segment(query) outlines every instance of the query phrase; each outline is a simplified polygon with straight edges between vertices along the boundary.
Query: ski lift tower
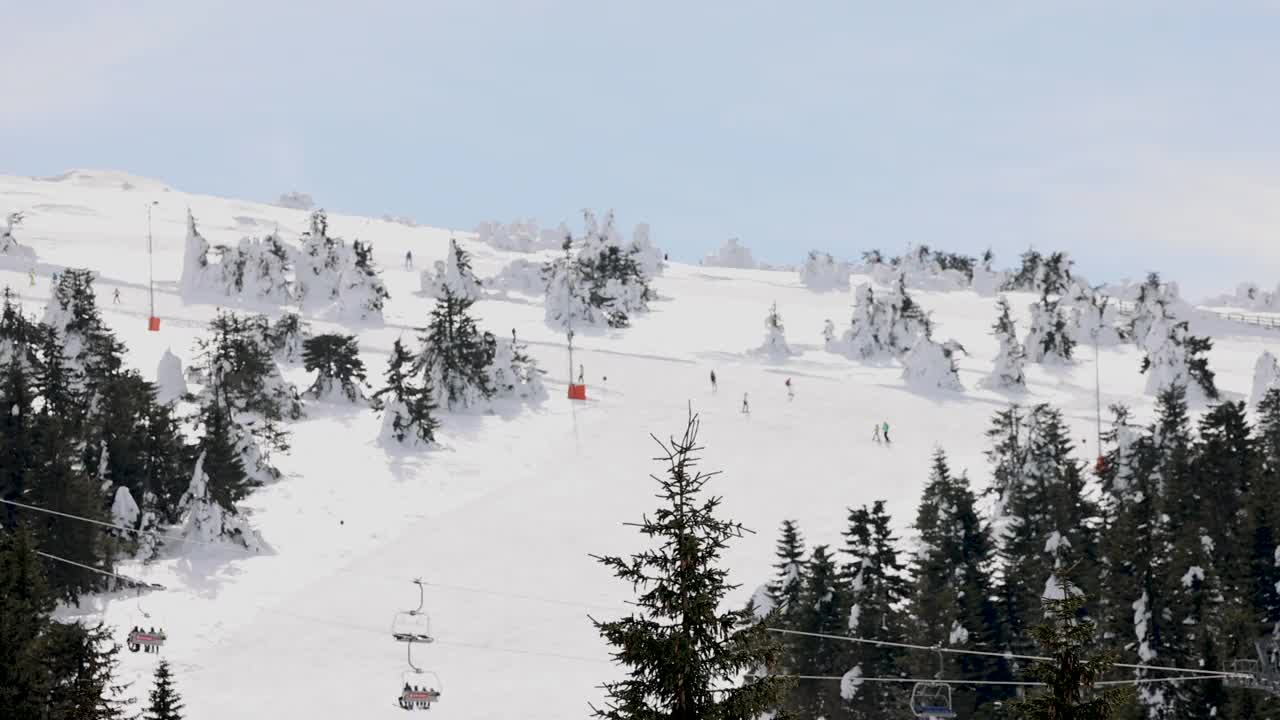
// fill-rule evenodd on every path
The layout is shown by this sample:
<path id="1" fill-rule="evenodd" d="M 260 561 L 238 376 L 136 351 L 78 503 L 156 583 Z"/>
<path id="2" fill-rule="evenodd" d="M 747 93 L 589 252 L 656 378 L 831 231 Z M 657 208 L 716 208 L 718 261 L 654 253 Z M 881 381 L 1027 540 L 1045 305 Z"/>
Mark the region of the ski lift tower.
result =
<path id="1" fill-rule="evenodd" d="M 569 381 L 568 390 L 568 399 L 586 401 L 586 388 L 585 384 L 574 382 L 573 345 L 574 332 L 572 328 L 572 294 L 571 289 L 572 277 L 570 264 L 566 255 L 565 271 L 566 275 L 566 288 L 567 336 Z"/>
<path id="2" fill-rule="evenodd" d="M 154 266 L 152 220 L 152 211 L 159 201 L 153 201 L 147 205 L 148 234 L 147 238 L 149 262 L 149 313 L 148 330 L 152 332 L 158 332 L 160 328 L 160 318 L 156 315 L 155 304 L 154 281 Z"/>

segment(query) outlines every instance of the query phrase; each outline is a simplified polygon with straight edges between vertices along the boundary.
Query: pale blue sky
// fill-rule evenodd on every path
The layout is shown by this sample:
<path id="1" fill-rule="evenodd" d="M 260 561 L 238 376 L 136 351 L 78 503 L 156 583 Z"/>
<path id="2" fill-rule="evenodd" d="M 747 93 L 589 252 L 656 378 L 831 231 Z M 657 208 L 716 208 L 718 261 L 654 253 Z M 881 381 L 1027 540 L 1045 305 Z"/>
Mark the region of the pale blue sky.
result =
<path id="1" fill-rule="evenodd" d="M 114 168 L 157 178 L 184 190 L 265 200 L 297 188 L 337 212 L 408 214 L 427 224 L 469 229 L 482 220 L 534 216 L 551 225 L 585 207 L 615 207 L 623 225 L 648 220 L 657 241 L 679 259 L 694 260 L 732 234 L 769 262 L 795 262 L 811 247 L 850 257 L 872 246 L 896 252 L 912 241 L 975 254 L 991 245 L 1003 263 L 1028 246 L 1069 249 L 1091 278 L 1112 279 L 1159 267 L 1197 293 L 1226 289 L 1242 278 L 1274 285 L 1280 274 L 1280 2 L 766 2 L 674 2 L 421 0 L 417 2 L 129 2 L 0 0 L 0 172 L 46 176 L 74 167 Z"/>

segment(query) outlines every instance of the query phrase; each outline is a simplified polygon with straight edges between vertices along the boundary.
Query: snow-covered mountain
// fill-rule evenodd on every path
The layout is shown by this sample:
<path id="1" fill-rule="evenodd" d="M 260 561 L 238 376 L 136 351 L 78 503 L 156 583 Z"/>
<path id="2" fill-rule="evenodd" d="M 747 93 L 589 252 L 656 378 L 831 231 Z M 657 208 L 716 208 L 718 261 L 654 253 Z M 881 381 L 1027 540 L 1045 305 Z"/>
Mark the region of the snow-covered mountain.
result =
<path id="1" fill-rule="evenodd" d="M 533 281 L 483 288 L 474 309 L 481 326 L 502 338 L 514 330 L 545 370 L 551 398 L 516 412 L 488 415 L 442 413 L 438 448 L 416 451 L 378 445 L 381 419 L 369 408 L 312 402 L 292 429 L 292 452 L 276 459 L 284 477 L 251 495 L 249 520 L 269 549 L 256 556 L 230 546 L 169 545 L 159 562 L 121 565 L 123 573 L 166 586 L 164 591 L 99 597 L 64 613 L 98 617 L 122 629 L 141 624 L 162 624 L 190 718 L 374 718 L 394 715 L 407 649 L 390 636 L 393 615 L 419 605 L 413 578 L 422 578 L 436 643 L 413 649 L 412 664 L 436 672 L 443 698 L 431 711 L 441 718 L 582 718 L 602 681 L 618 676 L 588 618 L 625 614 L 629 592 L 589 555 L 627 552 L 641 545 L 631 523 L 653 506 L 653 435 L 679 432 L 689 406 L 703 415 L 704 467 L 725 471 L 710 487 L 724 498 L 725 513 L 755 530 L 725 555 L 742 603 L 769 576 L 777 524 L 794 518 L 817 543 L 838 540 L 847 508 L 884 498 L 904 538 L 936 447 L 981 485 L 987 476 L 984 432 L 993 413 L 1010 402 L 1049 402 L 1066 413 L 1087 457 L 1094 451 L 1095 371 L 1101 379 L 1101 404 L 1126 403 L 1144 421 L 1152 409 L 1140 348 L 1127 342 L 1093 351 L 1083 339 L 1072 364 L 1026 365 L 1026 392 L 1010 394 L 986 386 L 997 354 L 995 298 L 967 290 L 911 292 L 929 318 L 934 339 L 953 339 L 964 351 L 948 352 L 961 388 L 908 381 L 898 360 L 856 361 L 824 347 L 823 328 L 848 326 L 857 289 L 874 278 L 858 275 L 815 292 L 794 272 L 673 264 L 652 281 L 657 298 L 624 329 L 594 328 L 578 332 L 571 368 L 562 331 L 549 325 Z M 37 317 L 50 296 L 50 277 L 68 267 L 91 267 L 106 320 L 129 348 L 131 364 L 171 389 L 176 361 L 189 367 L 194 343 L 223 300 L 184 301 L 180 290 L 190 211 L 210 245 L 236 246 L 243 237 L 275 234 L 294 244 L 310 228 L 308 211 L 187 193 L 151 180 L 109 171 L 75 171 L 45 180 L 0 175 L 0 218 L 22 212 L 11 238 L 29 251 L 0 254 L 0 278 Z M 368 243 L 388 293 L 380 325 L 319 314 L 308 318 L 316 329 L 355 333 L 371 377 L 380 376 L 393 342 L 426 324 L 434 299 L 421 294 L 420 271 L 447 256 L 451 236 L 469 253 L 479 278 L 530 276 L 530 251 L 545 249 L 482 241 L 474 234 L 330 212 L 330 234 Z M 1214 338 L 1209 360 L 1225 398 L 1249 399 L 1260 353 L 1280 347 L 1280 331 L 1195 316 L 1190 331 Z M 760 355 L 761 321 L 776 302 L 791 354 Z M 156 656 L 125 654 L 123 671 L 138 695 L 146 690 Z M 148 208 L 150 208 L 159 332 L 148 332 Z M 1015 324 L 1026 333 L 1033 294 L 1008 293 Z M 582 364 L 589 400 L 571 403 L 564 395 Z M 227 299 L 224 304 L 276 314 L 284 305 Z M 873 442 L 873 426 L 887 421 L 893 428 L 893 446 Z"/>

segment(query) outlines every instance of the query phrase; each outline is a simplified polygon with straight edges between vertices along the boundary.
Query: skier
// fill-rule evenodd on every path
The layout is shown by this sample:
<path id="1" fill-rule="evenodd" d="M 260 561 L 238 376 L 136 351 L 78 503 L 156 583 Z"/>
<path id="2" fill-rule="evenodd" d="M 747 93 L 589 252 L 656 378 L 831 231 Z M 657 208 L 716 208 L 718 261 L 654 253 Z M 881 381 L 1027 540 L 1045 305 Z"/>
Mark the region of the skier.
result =
<path id="1" fill-rule="evenodd" d="M 710 370 L 710 380 L 713 392 L 717 392 L 717 380 L 716 375 L 714 370 Z"/>
<path id="2" fill-rule="evenodd" d="M 882 431 L 885 444 L 892 444 L 889 435 L 889 425 L 886 420 L 882 425 Z"/>
<path id="3" fill-rule="evenodd" d="M 118 288 L 115 288 L 113 295 L 113 304 L 120 304 L 120 292 Z"/>
<path id="4" fill-rule="evenodd" d="M 744 414 L 749 414 L 750 412 L 748 398 L 748 393 L 744 392 L 742 410 L 740 411 Z"/>
<path id="5" fill-rule="evenodd" d="M 584 384 L 584 371 L 583 366 L 581 363 L 579 367 L 578 379 L 577 384 L 581 385 Z"/>
<path id="6" fill-rule="evenodd" d="M 407 251 L 405 257 L 404 265 L 406 269 L 413 269 L 413 260 L 411 251 Z"/>
<path id="7" fill-rule="evenodd" d="M 29 272 L 29 285 L 34 287 L 36 283 L 36 278 L 35 269 L 31 269 Z"/>
<path id="8" fill-rule="evenodd" d="M 873 441 L 878 444 L 882 443 L 881 442 L 881 431 L 880 426 L 878 423 L 873 426 Z"/>
<path id="9" fill-rule="evenodd" d="M 785 384 L 787 391 L 789 399 L 794 399 L 794 390 L 792 385 L 791 378 L 786 378 Z"/>

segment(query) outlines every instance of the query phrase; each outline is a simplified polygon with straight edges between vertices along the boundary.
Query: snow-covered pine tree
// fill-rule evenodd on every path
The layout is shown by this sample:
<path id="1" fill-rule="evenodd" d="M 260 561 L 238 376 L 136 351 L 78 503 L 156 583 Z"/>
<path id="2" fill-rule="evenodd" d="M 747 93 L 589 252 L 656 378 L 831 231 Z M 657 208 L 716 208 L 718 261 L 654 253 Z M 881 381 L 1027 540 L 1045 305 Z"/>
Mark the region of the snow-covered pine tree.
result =
<path id="1" fill-rule="evenodd" d="M 1170 317 L 1154 317 L 1143 343 L 1146 352 L 1140 369 L 1142 373 L 1149 373 L 1146 384 L 1146 393 L 1156 394 L 1172 386 L 1177 385 L 1190 389 L 1194 388 L 1198 395 L 1210 399 L 1216 399 L 1219 395 L 1214 379 L 1214 373 L 1209 369 L 1205 355 L 1212 347 L 1212 342 L 1209 338 L 1190 335 L 1187 321 L 1177 321 Z"/>
<path id="2" fill-rule="evenodd" d="M 851 269 L 847 262 L 837 261 L 829 253 L 814 250 L 809 252 L 805 262 L 799 270 L 799 276 L 800 282 L 810 289 L 816 291 L 845 290 L 849 289 L 849 280 Z"/>
<path id="3" fill-rule="evenodd" d="M 352 403 L 367 400 L 364 391 L 367 386 L 365 367 L 360 357 L 357 338 L 353 335 L 321 334 L 308 339 L 304 344 L 304 370 L 317 373 L 316 378 L 304 393 L 320 400 L 331 400 L 340 397 Z"/>
<path id="4" fill-rule="evenodd" d="M 343 319 L 381 322 L 384 302 L 389 296 L 373 262 L 371 248 L 357 241 L 349 247 L 342 238 L 330 236 L 327 216 L 324 209 L 313 211 L 310 220 L 310 229 L 301 236 L 295 276 L 296 280 L 295 294 L 303 307 Z"/>
<path id="5" fill-rule="evenodd" d="M 1044 293 L 1039 301 L 1029 306 L 1031 317 L 1030 327 L 1024 343 L 1024 352 L 1027 360 L 1034 363 L 1051 364 L 1069 363 L 1072 359 L 1075 345 L 1068 322 L 1057 300 L 1052 300 Z"/>
<path id="6" fill-rule="evenodd" d="M 167 661 L 162 659 L 158 664 L 154 672 L 154 686 L 149 692 L 148 706 L 143 716 L 143 720 L 183 720 L 182 712 L 184 705 L 174 685 L 171 667 Z"/>
<path id="7" fill-rule="evenodd" d="M 184 257 L 179 290 L 184 300 L 190 301 L 199 295 L 201 291 L 208 287 L 207 275 L 210 264 L 209 259 L 210 243 L 200 234 L 195 217 L 188 207 L 187 216 L 187 229 L 184 244 Z"/>
<path id="8" fill-rule="evenodd" d="M 298 313 L 288 312 L 281 315 L 275 322 L 265 329 L 264 339 L 274 358 L 279 362 L 289 364 L 298 363 L 302 361 L 303 346 L 306 340 L 312 336 L 310 325 L 301 319 Z"/>
<path id="9" fill-rule="evenodd" d="M 15 359 L 21 362 L 31 363 L 30 355 L 33 351 L 32 346 L 36 344 L 35 340 L 37 323 L 33 322 L 23 314 L 19 299 L 6 285 L 0 296 L 0 363 L 6 364 Z"/>
<path id="10" fill-rule="evenodd" d="M 546 281 L 546 321 L 554 327 L 561 328 L 607 325 L 616 328 L 628 327 L 632 314 L 648 311 L 648 303 L 653 297 L 648 278 L 633 248 L 625 248 L 615 228 L 612 210 L 606 214 L 604 226 L 599 226 L 592 211 L 584 210 L 585 233 L 578 245 L 577 255 L 573 253 L 575 242 L 571 234 L 564 230 L 563 257 L 544 266 L 543 274 Z"/>
<path id="11" fill-rule="evenodd" d="M 0 233 L 0 259 L 11 258 L 21 262 L 25 266 L 34 263 L 37 257 L 34 249 L 19 242 L 15 234 L 15 230 L 22 222 L 24 214 L 19 211 L 7 213 L 5 227 Z"/>
<path id="12" fill-rule="evenodd" d="M 180 501 L 184 511 L 182 535 L 198 542 L 209 543 L 225 540 L 240 545 L 249 550 L 258 551 L 263 545 L 261 536 L 234 507 L 234 501 L 227 505 L 229 497 L 243 496 L 251 485 L 242 469 L 237 473 L 232 464 L 239 463 L 239 455 L 234 447 L 222 443 L 220 462 L 222 466 L 215 469 L 221 480 L 210 476 L 205 470 L 206 462 L 214 445 L 210 440 L 212 430 L 206 427 L 202 443 L 205 447 L 196 460 L 190 485 Z M 243 481 L 237 484 L 234 479 L 238 475 Z"/>
<path id="13" fill-rule="evenodd" d="M 870 507 L 850 508 L 842 553 L 848 559 L 841 571 L 848 596 L 848 614 L 845 630 L 849 635 L 862 638 L 873 637 L 891 642 L 905 642 L 907 634 L 906 621 L 902 608 L 911 594 L 911 588 L 898 552 L 884 501 L 878 500 Z M 848 716 L 857 720 L 871 720 L 892 715 L 907 701 L 901 688 L 892 684 L 857 682 L 861 677 L 891 677 L 904 671 L 902 651 L 889 647 L 860 644 L 847 649 L 846 674 L 840 690 Z"/>
<path id="14" fill-rule="evenodd" d="M 638 720 L 642 718 L 718 718 L 722 720 L 752 720 L 778 706 L 788 681 L 760 672 L 778 662 L 781 650 L 765 627 L 756 623 L 751 608 L 721 611 L 725 596 L 735 588 L 727 583 L 727 572 L 719 563 L 729 541 L 742 536 L 743 525 L 717 517 L 720 498 L 703 494 L 712 475 L 696 470 L 699 420 L 692 414 L 681 438 L 662 444 L 667 477 L 659 479 L 663 504 L 641 523 L 641 533 L 654 541 L 652 547 L 627 558 L 615 556 L 599 557 L 600 562 L 638 593 L 633 614 L 615 621 L 593 621 L 628 676 L 626 680 L 604 683 L 605 707 L 593 709 L 595 716 L 612 720 Z"/>
<path id="15" fill-rule="evenodd" d="M 1038 285 L 1042 277 L 1041 267 L 1044 259 L 1040 253 L 1033 249 L 1029 249 L 1021 255 L 1019 269 L 1011 276 L 1007 280 L 1001 289 L 1005 291 L 1034 291 L 1039 289 Z"/>
<path id="16" fill-rule="evenodd" d="M 908 607 L 913 636 L 943 646 L 998 651 L 1008 646 L 999 608 L 994 601 L 993 572 L 995 550 L 990 531 L 977 509 L 975 497 L 965 476 L 952 475 L 945 456 L 940 450 L 934 454 L 931 475 L 922 494 L 915 525 L 920 541 L 911 565 L 912 590 Z M 952 655 L 944 659 L 946 675 L 999 681 L 1012 677 L 1007 660 L 975 655 Z M 967 718 L 1012 694 L 1000 686 L 982 686 L 974 693 L 954 696 L 955 711 Z M 920 655 L 908 662 L 915 677 L 928 677 L 938 671 L 934 658 Z"/>
<path id="17" fill-rule="evenodd" d="M 762 345 L 751 350 L 750 353 L 774 360 L 782 360 L 796 354 L 787 344 L 785 334 L 785 328 L 775 301 L 771 306 L 769 311 L 764 321 L 765 333 Z"/>
<path id="18" fill-rule="evenodd" d="M 382 405 L 383 423 L 380 438 L 384 441 L 392 440 L 404 444 L 429 444 L 434 442 L 434 433 L 439 423 L 431 414 L 436 408 L 432 398 L 432 390 L 429 376 L 424 378 L 425 384 L 419 387 L 411 377 L 416 360 L 404 347 L 399 338 L 394 343 L 385 374 L 385 385 L 374 394 L 374 401 Z"/>
<path id="19" fill-rule="evenodd" d="M 998 316 L 993 326 L 993 332 L 1000 346 L 990 374 L 983 382 L 985 386 L 993 389 L 1011 391 L 1021 391 L 1025 389 L 1025 377 L 1024 372 L 1025 354 L 1022 346 L 1017 338 L 1015 325 L 1010 313 L 1009 303 L 1004 296 L 1000 296 L 997 301 Z"/>
<path id="20" fill-rule="evenodd" d="M 482 297 L 482 283 L 475 275 L 471 268 L 470 255 L 459 247 L 455 239 L 451 238 L 446 257 L 443 261 L 437 261 L 432 270 L 423 270 L 420 274 L 420 286 L 422 293 L 431 298 L 442 298 L 447 290 L 455 297 L 466 298 L 474 302 Z"/>
<path id="21" fill-rule="evenodd" d="M 205 406 L 216 400 L 224 410 L 233 426 L 237 445 L 242 453 L 246 471 L 262 482 L 273 479 L 280 473 L 269 464 L 269 452 L 288 450 L 288 433 L 280 425 L 286 419 L 299 419 L 303 413 L 296 387 L 285 380 L 264 338 L 265 318 L 245 316 L 230 312 L 220 312 L 209 324 L 210 337 L 197 339 L 197 359 L 193 373 L 204 386 L 197 399 Z"/>
<path id="22" fill-rule="evenodd" d="M 834 327 L 832 331 L 833 337 L 826 340 L 825 346 L 828 351 L 839 353 L 856 360 L 865 360 L 897 354 L 898 350 L 889 346 L 889 308 L 878 300 L 870 284 L 864 283 L 856 287 L 854 309 L 850 324 L 837 341 L 834 337 Z"/>
<path id="23" fill-rule="evenodd" d="M 494 352 L 489 364 L 490 384 L 495 398 L 508 398 L 531 401 L 543 400 L 547 395 L 541 379 L 546 372 L 539 368 L 535 359 L 528 353 L 527 345 L 518 341 L 514 336 L 510 339 L 496 339 L 494 343 Z"/>
<path id="24" fill-rule="evenodd" d="M 1255 364 L 1251 393 L 1249 399 L 1249 404 L 1256 407 L 1272 389 L 1280 388 L 1280 363 L 1273 354 L 1268 351 L 1264 350 L 1259 356 Z"/>
<path id="25" fill-rule="evenodd" d="M 1056 251 L 1045 258 L 1040 270 L 1038 288 L 1044 296 L 1053 295 L 1062 296 L 1066 291 L 1072 280 L 1071 268 L 1073 264 L 1064 252 Z"/>
<path id="26" fill-rule="evenodd" d="M 849 625 L 847 587 L 827 546 L 818 544 L 807 561 L 798 604 L 793 613 L 794 621 L 799 632 L 831 635 L 844 633 Z M 841 644 L 822 638 L 806 635 L 793 637 L 788 645 L 786 663 L 792 674 L 829 677 L 843 674 L 847 669 L 848 650 Z M 793 688 L 782 705 L 782 709 L 799 717 L 838 717 L 843 707 L 840 685 L 828 682 L 800 684 Z"/>
<path id="27" fill-rule="evenodd" d="M 490 334 L 479 330 L 475 320 L 468 312 L 475 300 L 463 295 L 455 295 L 449 287 L 445 286 L 432 311 L 427 327 L 418 329 L 421 348 L 417 356 L 418 364 L 415 370 L 423 379 L 423 383 L 441 389 L 449 410 L 472 407 L 492 397 L 494 392 L 490 379 L 489 368 L 496 351 L 496 339 Z"/>
<path id="28" fill-rule="evenodd" d="M 885 294 L 882 315 L 885 319 L 884 329 L 881 333 L 881 340 L 897 354 L 905 353 L 914 348 L 920 338 L 929 338 L 932 333 L 932 322 L 928 315 L 907 291 L 905 274 L 899 272 L 896 283 L 891 291 Z"/>
<path id="29" fill-rule="evenodd" d="M 89 394 L 90 402 L 98 387 L 123 367 L 124 346 L 106 326 L 97 305 L 93 283 L 94 275 L 90 270 L 69 268 L 61 273 L 50 300 L 46 306 L 42 323 L 55 329 L 63 339 L 65 354 L 76 368 L 83 372 L 85 387 Z"/>
<path id="30" fill-rule="evenodd" d="M 903 358 L 903 371 L 902 376 L 909 386 L 926 391 L 934 390 L 963 391 L 963 386 L 960 382 L 953 356 L 953 346 L 936 343 L 929 336 L 918 338 L 915 345 Z"/>

